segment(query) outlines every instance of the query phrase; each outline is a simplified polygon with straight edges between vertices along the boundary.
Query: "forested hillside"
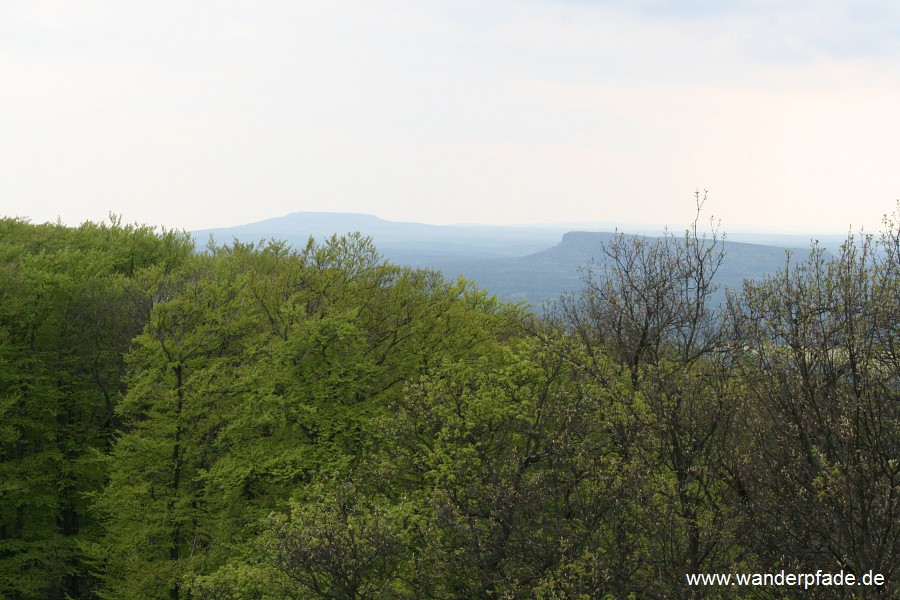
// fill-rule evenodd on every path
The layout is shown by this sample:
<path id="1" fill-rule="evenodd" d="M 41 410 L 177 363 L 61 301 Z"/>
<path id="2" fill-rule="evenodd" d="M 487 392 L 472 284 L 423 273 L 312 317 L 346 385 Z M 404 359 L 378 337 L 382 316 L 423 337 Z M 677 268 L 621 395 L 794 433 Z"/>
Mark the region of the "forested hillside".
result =
<path id="1" fill-rule="evenodd" d="M 438 272 L 389 265 L 361 235 L 336 237 L 295 250 L 283 243 L 231 244 L 197 254 L 188 235 L 113 222 L 69 227 L 0 219 L 0 597 L 35 598 L 654 598 L 720 597 L 722 589 L 687 586 L 685 574 L 841 571 L 883 574 L 887 583 L 877 588 L 811 588 L 803 597 L 896 597 L 900 567 L 900 210 L 877 237 L 853 239 L 832 256 L 819 249 L 729 296 L 726 306 L 712 301 L 725 249 L 717 233 L 690 228 L 683 237 L 613 237 L 575 290 L 540 317 L 499 301 L 464 280 L 448 281 Z M 797 589 L 747 588 L 748 597 L 792 597 Z"/>

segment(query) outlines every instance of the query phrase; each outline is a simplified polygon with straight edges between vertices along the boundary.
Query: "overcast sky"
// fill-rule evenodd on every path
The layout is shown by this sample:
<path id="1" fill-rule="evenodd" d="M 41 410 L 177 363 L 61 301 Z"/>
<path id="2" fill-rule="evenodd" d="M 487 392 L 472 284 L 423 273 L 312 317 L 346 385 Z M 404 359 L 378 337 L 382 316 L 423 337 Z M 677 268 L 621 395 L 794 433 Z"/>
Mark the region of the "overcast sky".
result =
<path id="1" fill-rule="evenodd" d="M 350 0 L 153 0 L 0 0 L 0 215 L 28 216 L 33 222 L 103 220 L 111 210 L 131 221 L 190 229 L 241 224 L 303 210 L 366 212 L 390 219 L 437 223 L 599 222 L 684 225 L 691 217 L 694 190 L 709 189 L 707 208 L 731 231 L 846 232 L 849 227 L 875 230 L 900 195 L 900 2 L 832 1 Z"/>

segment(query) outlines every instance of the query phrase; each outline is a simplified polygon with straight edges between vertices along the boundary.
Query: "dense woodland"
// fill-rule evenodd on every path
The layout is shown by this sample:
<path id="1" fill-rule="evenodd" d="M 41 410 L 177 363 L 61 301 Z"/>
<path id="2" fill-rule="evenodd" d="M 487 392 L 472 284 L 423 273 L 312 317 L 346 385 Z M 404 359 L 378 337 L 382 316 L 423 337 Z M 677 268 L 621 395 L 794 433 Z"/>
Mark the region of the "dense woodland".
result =
<path id="1" fill-rule="evenodd" d="M 0 598 L 243 598 L 717 598 L 723 590 L 687 587 L 685 573 L 841 570 L 882 573 L 889 583 L 880 589 L 815 589 L 802 597 L 897 597 L 900 560 L 900 210 L 878 236 L 851 236 L 839 253 L 787 258 L 782 272 L 729 293 L 727 304 L 712 303 L 723 244 L 716 228 L 652 240 L 620 237 L 606 246 L 604 259 L 584 269 L 584 286 L 538 315 L 500 302 L 465 281 L 447 282 L 440 273 L 387 265 L 367 239 L 353 235 L 292 249 L 282 243 L 235 244 L 196 251 L 188 234 L 122 224 L 40 225 L 0 219 Z M 794 589 L 744 588 L 744 597 L 795 597 Z"/>

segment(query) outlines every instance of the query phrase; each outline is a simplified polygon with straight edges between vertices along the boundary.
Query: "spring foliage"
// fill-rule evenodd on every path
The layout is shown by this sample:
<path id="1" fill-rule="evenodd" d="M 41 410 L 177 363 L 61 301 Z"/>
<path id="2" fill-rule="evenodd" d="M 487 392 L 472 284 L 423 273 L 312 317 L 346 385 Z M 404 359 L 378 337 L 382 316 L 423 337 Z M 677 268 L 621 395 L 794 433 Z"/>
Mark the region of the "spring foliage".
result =
<path id="1" fill-rule="evenodd" d="M 583 291 L 565 297 L 541 318 L 490 297 L 467 282 L 385 263 L 369 241 L 355 234 L 292 250 L 279 241 L 212 247 L 198 254 L 185 234 L 123 224 L 115 218 L 109 224 L 69 227 L 5 219 L 0 228 L 0 596 L 15 598 L 507 598 L 698 597 L 715 589 L 688 588 L 685 573 L 833 569 L 881 572 L 889 583 L 872 594 L 895 595 L 900 564 L 900 268 L 900 228 L 888 219 L 881 237 L 851 237 L 835 257 L 814 247 L 807 257 L 787 257 L 783 272 L 730 293 L 727 305 L 718 305 L 714 276 L 723 256 L 722 237 L 715 228 L 706 236 L 696 226 L 654 242 L 620 236 L 585 274 Z"/>

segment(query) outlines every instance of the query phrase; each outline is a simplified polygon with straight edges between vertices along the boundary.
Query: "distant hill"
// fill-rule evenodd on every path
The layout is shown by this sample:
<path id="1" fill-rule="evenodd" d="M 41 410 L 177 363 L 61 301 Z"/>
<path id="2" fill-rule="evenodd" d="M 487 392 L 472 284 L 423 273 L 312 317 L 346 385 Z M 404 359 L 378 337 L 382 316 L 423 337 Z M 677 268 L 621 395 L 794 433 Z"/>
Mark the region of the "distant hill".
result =
<path id="1" fill-rule="evenodd" d="M 595 261 L 603 261 L 603 244 L 608 244 L 616 237 L 613 232 L 567 232 L 556 246 L 522 257 L 512 257 L 475 261 L 463 258 L 447 259 L 434 264 L 448 276 L 459 274 L 473 280 L 505 300 L 525 301 L 535 306 L 557 299 L 565 292 L 579 290 L 582 286 L 580 269 Z M 723 302 L 725 289 L 740 287 L 745 279 L 761 279 L 785 267 L 787 248 L 725 241 L 726 256 L 717 274 L 716 283 L 722 288 L 716 298 Z M 807 249 L 789 249 L 795 258 L 806 257 Z"/>
<path id="2" fill-rule="evenodd" d="M 440 226 L 410 222 L 388 221 L 369 214 L 320 212 L 297 212 L 286 216 L 229 228 L 207 229 L 192 232 L 199 243 L 204 243 L 211 234 L 217 243 L 229 243 L 234 237 L 243 242 L 274 238 L 286 241 L 295 246 L 304 246 L 310 236 L 322 240 L 334 234 L 342 234 L 357 231 L 372 238 L 379 250 L 392 259 L 402 255 L 405 261 L 435 255 L 474 256 L 519 256 L 539 251 L 558 242 L 567 229 L 553 226 L 505 226 L 463 225 Z"/>
<path id="3" fill-rule="evenodd" d="M 236 227 L 193 231 L 195 241 L 202 246 L 211 234 L 216 243 L 228 243 L 235 239 L 245 242 L 273 239 L 283 240 L 296 247 L 304 247 L 310 236 L 322 241 L 331 235 L 358 231 L 372 238 L 379 250 L 388 260 L 402 265 L 440 269 L 448 279 L 461 275 L 504 300 L 525 302 L 535 307 L 559 298 L 561 294 L 581 288 L 580 268 L 603 256 L 603 245 L 614 239 L 615 233 L 592 231 L 570 231 L 554 226 L 495 226 L 463 225 L 443 226 L 389 221 L 367 214 L 303 212 Z M 729 240 L 725 242 L 726 258 L 717 276 L 717 283 L 724 288 L 717 298 L 724 299 L 724 289 L 739 287 L 745 279 L 760 279 L 783 268 L 786 260 L 786 250 L 790 248 L 796 257 L 805 256 L 812 236 L 765 234 L 737 234 L 741 240 L 752 240 L 754 235 L 783 242 L 778 246 Z M 822 243 L 833 247 L 844 238 L 840 236 L 819 236 Z"/>

